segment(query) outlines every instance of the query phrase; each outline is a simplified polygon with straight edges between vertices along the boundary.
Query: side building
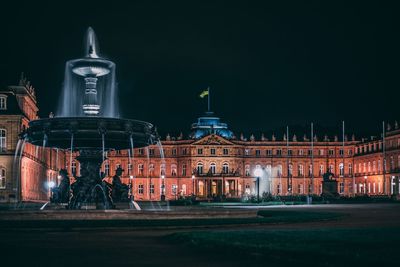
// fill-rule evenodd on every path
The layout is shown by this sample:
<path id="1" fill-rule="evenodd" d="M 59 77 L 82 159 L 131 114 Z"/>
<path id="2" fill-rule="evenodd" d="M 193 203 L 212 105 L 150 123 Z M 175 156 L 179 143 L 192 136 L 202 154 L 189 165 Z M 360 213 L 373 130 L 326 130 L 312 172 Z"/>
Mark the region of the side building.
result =
<path id="1" fill-rule="evenodd" d="M 51 149 L 36 148 L 20 139 L 20 133 L 24 131 L 28 126 L 29 121 L 37 119 L 38 108 L 34 89 L 29 82 L 22 76 L 18 85 L 0 89 L 0 202 L 35 201 L 39 201 L 48 200 L 50 193 L 46 183 L 51 180 L 56 180 L 57 174 L 57 166 L 63 166 L 64 152 L 57 152 Z M 59 161 L 58 165 L 55 160 Z"/>

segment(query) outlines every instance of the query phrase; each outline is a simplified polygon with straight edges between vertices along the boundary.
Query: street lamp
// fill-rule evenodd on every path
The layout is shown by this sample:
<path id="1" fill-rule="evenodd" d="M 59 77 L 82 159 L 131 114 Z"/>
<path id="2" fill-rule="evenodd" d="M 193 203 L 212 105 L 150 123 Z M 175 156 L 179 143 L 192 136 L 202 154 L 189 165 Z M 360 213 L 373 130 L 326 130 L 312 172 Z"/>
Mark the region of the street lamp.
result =
<path id="1" fill-rule="evenodd" d="M 165 201 L 165 183 L 164 178 L 165 180 L 165 176 L 163 173 L 161 176 L 162 181 L 161 190 L 161 201 Z"/>
<path id="2" fill-rule="evenodd" d="M 132 183 L 133 179 L 133 175 L 130 175 L 129 178 L 129 186 L 130 196 L 131 200 L 134 200 L 133 189 L 133 185 Z"/>
<path id="3" fill-rule="evenodd" d="M 260 180 L 259 182 L 261 175 L 262 177 L 263 172 L 262 174 L 262 169 L 258 167 L 257 167 L 254 172 L 255 177 L 256 175 L 257 187 L 257 203 L 261 202 L 259 200 L 259 186 Z"/>
<path id="4" fill-rule="evenodd" d="M 195 176 L 193 173 L 191 179 L 192 177 L 192 191 L 194 197 L 195 195 Z"/>

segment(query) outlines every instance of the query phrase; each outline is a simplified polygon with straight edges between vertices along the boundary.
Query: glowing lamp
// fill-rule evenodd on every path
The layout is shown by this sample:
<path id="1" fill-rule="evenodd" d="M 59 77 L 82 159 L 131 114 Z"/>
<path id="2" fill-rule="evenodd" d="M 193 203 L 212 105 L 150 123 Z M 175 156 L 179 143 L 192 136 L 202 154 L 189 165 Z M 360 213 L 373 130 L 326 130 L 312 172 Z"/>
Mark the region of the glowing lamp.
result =
<path id="1" fill-rule="evenodd" d="M 50 189 L 55 187 L 55 182 L 54 181 L 51 181 L 47 182 L 47 187 L 50 188 Z"/>
<path id="2" fill-rule="evenodd" d="M 256 168 L 254 171 L 254 175 L 257 177 L 261 177 L 262 175 L 262 169 L 260 168 Z"/>

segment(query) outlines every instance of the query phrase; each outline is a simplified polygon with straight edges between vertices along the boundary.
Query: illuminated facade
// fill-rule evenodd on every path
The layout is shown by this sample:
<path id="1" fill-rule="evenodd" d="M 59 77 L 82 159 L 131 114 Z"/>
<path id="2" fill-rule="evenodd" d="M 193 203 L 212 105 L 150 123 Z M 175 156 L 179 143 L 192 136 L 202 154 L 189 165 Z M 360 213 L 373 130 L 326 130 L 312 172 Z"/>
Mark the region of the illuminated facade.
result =
<path id="1" fill-rule="evenodd" d="M 322 194 L 322 176 L 327 170 L 331 171 L 338 182 L 338 191 L 342 196 L 369 195 L 399 195 L 400 159 L 400 130 L 396 122 L 393 127 L 386 125 L 385 142 L 381 139 L 359 140 L 344 138 L 344 142 L 337 137 L 326 137 L 315 136 L 312 143 L 310 136 L 305 135 L 301 138 L 294 136 L 277 138 L 273 136 L 269 139 L 263 136 L 258 139 L 251 135 L 248 140 L 243 137 L 237 138 L 219 118 L 208 112 L 192 125 L 192 130 L 188 138 L 167 136 L 162 142 L 162 154 L 159 147 L 154 145 L 147 148 L 135 149 L 130 158 L 127 150 L 109 152 L 102 169 L 110 183 L 117 167 L 121 166 L 124 170 L 122 181 L 132 186 L 132 192 L 136 200 L 160 200 L 162 194 L 168 199 L 195 195 L 198 199 L 223 198 L 240 198 L 256 194 L 258 181 L 260 195 L 265 192 L 274 195 L 289 195 Z M 50 181 L 57 182 L 57 169 L 66 168 L 70 174 L 75 173 L 79 176 L 79 164 L 72 155 L 72 163 L 68 152 L 51 149 L 36 148 L 26 143 L 21 159 L 15 156 L 19 133 L 25 128 L 30 120 L 36 119 L 38 110 L 34 90 L 23 77 L 18 86 L 11 86 L 0 92 L 0 201 L 31 200 L 48 200 L 49 190 L 45 184 Z M 261 170 L 259 179 L 254 175 L 257 168 Z"/>

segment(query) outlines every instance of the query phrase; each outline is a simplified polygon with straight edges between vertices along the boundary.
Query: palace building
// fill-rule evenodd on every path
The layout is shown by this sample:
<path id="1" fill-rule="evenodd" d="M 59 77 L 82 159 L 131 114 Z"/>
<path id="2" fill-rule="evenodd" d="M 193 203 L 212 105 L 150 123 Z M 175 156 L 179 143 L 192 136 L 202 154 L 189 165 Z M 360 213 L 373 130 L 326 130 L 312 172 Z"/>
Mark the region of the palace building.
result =
<path id="1" fill-rule="evenodd" d="M 191 131 L 187 138 L 182 135 L 175 137 L 167 136 L 161 141 L 161 145 L 152 145 L 146 148 L 133 149 L 131 153 L 127 150 L 108 152 L 102 170 L 110 182 L 118 167 L 124 168 L 122 181 L 130 186 L 135 200 L 160 200 L 164 195 L 166 199 L 194 196 L 199 199 L 225 198 L 232 199 L 265 193 L 273 195 L 320 195 L 322 191 L 322 177 L 328 170 L 338 182 L 339 195 L 351 197 L 358 195 L 399 195 L 400 163 L 400 130 L 397 123 L 384 125 L 385 131 L 380 138 L 374 138 L 358 140 L 354 138 L 303 135 L 302 139 L 294 135 L 278 138 L 274 136 L 257 138 L 252 135 L 247 139 L 242 136 L 237 138 L 227 125 L 211 112 L 207 112 L 192 125 Z M 71 152 L 33 146 L 20 140 L 19 135 L 27 126 L 28 122 L 37 118 L 38 109 L 34 90 L 28 81 L 22 77 L 18 86 L 10 86 L 0 91 L 0 201 L 11 202 L 21 200 L 27 201 L 48 200 L 51 192 L 46 185 L 52 181 L 57 184 L 57 171 L 62 168 L 66 168 L 72 178 L 73 174 L 79 177 L 79 162 L 75 160 L 76 154 Z"/>

